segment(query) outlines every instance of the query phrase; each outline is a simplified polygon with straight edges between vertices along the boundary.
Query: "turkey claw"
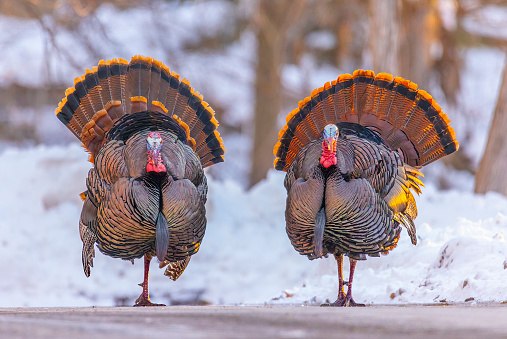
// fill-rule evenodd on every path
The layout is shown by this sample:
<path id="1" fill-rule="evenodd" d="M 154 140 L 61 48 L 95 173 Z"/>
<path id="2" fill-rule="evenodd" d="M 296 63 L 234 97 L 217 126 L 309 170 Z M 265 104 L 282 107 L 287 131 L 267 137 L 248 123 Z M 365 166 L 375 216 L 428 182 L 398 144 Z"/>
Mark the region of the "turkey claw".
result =
<path id="1" fill-rule="evenodd" d="M 166 306 L 165 304 L 161 304 L 153 303 L 148 299 L 150 298 L 145 298 L 142 294 L 136 301 L 134 307 L 154 306 Z"/>
<path id="2" fill-rule="evenodd" d="M 367 306 L 365 304 L 357 303 L 354 301 L 352 297 L 350 297 L 346 296 L 346 297 L 339 298 L 333 303 L 326 303 L 321 305 L 321 307 L 363 307 Z"/>

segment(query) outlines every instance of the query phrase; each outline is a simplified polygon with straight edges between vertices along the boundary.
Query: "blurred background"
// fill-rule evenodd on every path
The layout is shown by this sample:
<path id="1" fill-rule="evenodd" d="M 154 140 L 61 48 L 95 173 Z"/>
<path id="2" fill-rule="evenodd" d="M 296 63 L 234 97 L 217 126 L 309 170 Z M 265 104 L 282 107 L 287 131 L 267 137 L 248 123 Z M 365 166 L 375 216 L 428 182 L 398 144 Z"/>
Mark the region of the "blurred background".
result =
<path id="1" fill-rule="evenodd" d="M 43 256 L 28 242 L 11 246 L 17 237 L 37 240 L 43 248 L 60 237 L 57 252 L 76 252 L 72 265 L 74 271 L 58 278 L 65 282 L 60 289 L 71 289 L 78 299 L 55 301 L 57 294 L 49 282 L 43 289 L 27 283 L 33 290 L 32 296 L 47 295 L 36 302 L 22 301 L 24 305 L 97 304 L 106 293 L 97 292 L 108 280 L 128 276 L 141 280 L 141 267 L 112 269 L 114 264 L 98 253 L 101 261 L 107 261 L 102 277 L 88 284 L 80 270 L 80 245 L 77 228 L 80 206 L 78 194 L 83 190 L 86 173 L 90 165 L 73 135 L 58 121 L 53 112 L 74 78 L 96 65 L 100 59 L 125 58 L 138 54 L 156 58 L 187 79 L 216 112 L 226 149 L 226 162 L 209 168 L 210 187 L 224 196 L 208 199 L 209 225 L 219 219 L 224 238 L 235 244 L 234 232 L 245 223 L 260 228 L 256 219 L 277 231 L 284 254 L 302 265 L 298 272 L 266 293 L 271 295 L 308 277 L 308 261 L 292 250 L 284 232 L 284 203 L 283 174 L 274 173 L 272 149 L 286 116 L 311 90 L 358 68 L 390 73 L 413 81 L 433 96 L 450 118 L 460 144 L 460 151 L 425 169 L 426 181 L 435 189 L 433 198 L 445 190 L 470 194 L 491 191 L 507 193 L 507 73 L 505 69 L 507 42 L 507 2 L 503 0 L 213 0 L 206 1 L 118 0 L 0 0 L 0 150 L 3 198 L 0 202 L 0 227 L 4 241 L 0 250 L 10 263 L 0 267 L 10 272 L 21 272 L 17 260 L 37 265 Z M 244 208 L 256 203 L 248 218 L 239 214 L 228 229 L 226 218 L 218 219 L 225 212 L 217 210 L 222 201 Z M 215 302 L 244 302 L 241 297 L 229 299 L 206 290 L 211 281 L 204 281 L 191 293 L 191 298 Z M 137 294 L 135 285 L 130 282 L 127 288 L 104 304 L 119 304 Z M 66 264 L 49 263 L 39 272 L 41 281 L 47 278 L 49 267 Z M 266 255 L 265 261 L 252 257 L 244 260 L 259 260 L 259 270 L 273 258 Z M 237 253 L 225 252 L 213 260 L 228 260 Z M 276 192 L 258 184 L 267 177 L 267 185 L 277 186 Z M 15 274 L 0 284 L 12 286 Z M 154 288 L 169 284 L 163 276 Z M 44 254 L 51 262 L 55 251 Z M 18 303 L 9 298 L 8 305 Z M 274 195 L 265 201 L 260 197 Z"/>
<path id="2" fill-rule="evenodd" d="M 380 1 L 300 0 L 253 1 L 245 0 L 183 1 L 79 0 L 2 0 L 0 4 L 0 44 L 2 51 L 0 74 L 0 138 L 3 145 L 61 144 L 75 141 L 50 114 L 74 79 L 103 59 L 119 57 L 129 60 L 136 53 L 160 59 L 173 70 L 190 80 L 192 86 L 201 92 L 217 113 L 228 151 L 227 164 L 211 168 L 210 172 L 217 178 L 232 178 L 249 188 L 265 177 L 273 162 L 272 149 L 285 116 L 313 89 L 335 79 L 342 73 L 351 73 L 358 68 L 390 73 L 411 80 L 434 96 L 453 121 L 462 150 L 444 161 L 453 168 L 475 174 L 487 141 L 486 134 L 496 104 L 507 42 L 507 2 L 500 0 L 384 0 Z M 440 178 L 442 187 L 452 185 Z"/>

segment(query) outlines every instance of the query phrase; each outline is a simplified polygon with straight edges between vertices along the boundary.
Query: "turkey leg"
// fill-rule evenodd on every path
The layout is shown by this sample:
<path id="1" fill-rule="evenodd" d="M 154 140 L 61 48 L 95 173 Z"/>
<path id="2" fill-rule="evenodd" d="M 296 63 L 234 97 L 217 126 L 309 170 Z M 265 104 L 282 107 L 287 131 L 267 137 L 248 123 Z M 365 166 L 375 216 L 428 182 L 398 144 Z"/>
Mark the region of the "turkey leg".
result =
<path id="1" fill-rule="evenodd" d="M 357 261 L 357 260 L 350 258 L 349 259 L 350 265 L 350 269 L 348 285 L 348 290 L 343 305 L 338 305 L 341 306 L 362 307 L 366 306 L 363 304 L 357 303 L 353 300 L 352 295 L 352 289 L 353 279 L 355 268 Z"/>
<path id="2" fill-rule="evenodd" d="M 341 254 L 335 254 L 335 258 L 337 262 L 338 270 L 338 276 L 339 284 L 338 297 L 336 302 L 335 303 L 344 301 L 346 297 L 345 293 L 344 292 L 343 269 L 343 255 Z"/>
<path id="3" fill-rule="evenodd" d="M 350 307 L 362 307 L 366 305 L 357 303 L 353 300 L 352 295 L 352 289 L 353 277 L 357 260 L 350 258 L 350 269 L 347 294 L 344 293 L 343 268 L 343 254 L 335 254 L 335 258 L 337 262 L 338 270 L 338 277 L 339 283 L 338 298 L 334 303 L 324 304 L 320 306 Z"/>
<path id="4" fill-rule="evenodd" d="M 149 298 L 148 285 L 149 269 L 151 258 L 152 257 L 147 254 L 145 254 L 144 259 L 144 278 L 143 282 L 138 285 L 142 286 L 143 290 L 141 294 L 137 299 L 134 306 L 166 306 L 163 304 L 156 304 L 151 302 Z"/>

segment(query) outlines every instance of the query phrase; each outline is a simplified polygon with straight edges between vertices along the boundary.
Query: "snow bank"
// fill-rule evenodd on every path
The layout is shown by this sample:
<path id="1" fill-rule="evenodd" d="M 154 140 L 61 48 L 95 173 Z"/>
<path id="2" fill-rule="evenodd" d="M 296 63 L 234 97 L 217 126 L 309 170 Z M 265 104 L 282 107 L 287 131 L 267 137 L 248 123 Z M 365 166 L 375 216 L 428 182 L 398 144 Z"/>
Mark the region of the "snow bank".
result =
<path id="1" fill-rule="evenodd" d="M 64 147 L 39 147 L 21 150 L 9 149 L 0 154 L 0 177 L 4 178 L 0 206 L 0 249 L 2 278 L 0 282 L 0 307 L 25 306 L 76 306 L 132 304 L 142 289 L 135 284 L 142 281 L 143 268 L 142 260 L 136 260 L 135 264 L 107 257 L 98 252 L 89 279 L 84 276 L 81 263 L 81 243 L 77 227 L 81 206 L 79 195 L 85 188 L 85 178 L 91 165 L 86 161 L 87 155 L 80 146 L 72 144 Z M 176 303 L 209 302 L 215 304 L 318 303 L 336 298 L 337 281 L 335 260 L 331 258 L 310 261 L 293 250 L 285 233 L 284 222 L 285 190 L 283 186 L 283 174 L 272 171 L 266 180 L 247 192 L 236 182 L 209 180 L 208 226 L 201 249 L 192 259 L 187 270 L 176 283 L 165 277 L 154 261 L 151 267 L 150 288 L 154 302 Z M 507 224 L 507 199 L 497 194 L 479 196 L 456 190 L 442 192 L 429 185 L 418 200 L 420 215 L 417 220 L 419 244 L 412 247 L 405 231 L 397 248 L 382 258 L 371 258 L 358 264 L 354 284 L 355 301 L 373 303 L 404 303 L 446 301 L 463 301 L 471 296 L 477 301 L 502 301 L 507 299 L 507 245 L 504 238 Z"/>

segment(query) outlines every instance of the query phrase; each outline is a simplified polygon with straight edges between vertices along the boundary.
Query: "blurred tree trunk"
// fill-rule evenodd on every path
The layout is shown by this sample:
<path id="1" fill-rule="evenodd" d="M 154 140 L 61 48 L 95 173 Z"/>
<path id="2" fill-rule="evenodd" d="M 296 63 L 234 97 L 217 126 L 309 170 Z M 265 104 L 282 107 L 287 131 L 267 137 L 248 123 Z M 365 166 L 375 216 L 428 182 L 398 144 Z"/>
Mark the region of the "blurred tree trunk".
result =
<path id="1" fill-rule="evenodd" d="M 447 99 L 448 103 L 455 105 L 457 94 L 460 88 L 460 77 L 462 66 L 462 58 L 458 40 L 464 32 L 464 30 L 459 28 L 460 24 L 464 19 L 465 14 L 464 10 L 460 10 L 460 4 L 459 0 L 456 4 L 456 16 L 455 21 L 451 20 L 444 20 L 440 15 L 438 18 L 440 22 L 439 35 L 440 44 L 442 47 L 442 54 L 435 64 L 436 71 L 440 76 L 440 85 Z"/>
<path id="2" fill-rule="evenodd" d="M 401 0 L 370 0 L 369 5 L 369 17 L 370 21 L 369 32 L 369 46 L 372 57 L 374 73 L 384 72 L 396 75 L 399 74 L 398 53 L 399 55 L 399 26 L 401 11 Z"/>
<path id="3" fill-rule="evenodd" d="M 277 118 L 282 108 L 283 98 L 283 90 L 280 77 L 280 73 L 285 57 L 285 49 L 288 38 L 288 32 L 292 25 L 296 24 L 306 2 L 305 0 L 260 0 L 256 17 L 257 29 L 257 59 L 255 87 L 254 135 L 251 160 L 252 161 L 249 184 L 250 188 L 265 177 L 267 172 L 272 167 L 274 159 L 272 151 L 277 139 L 278 130 Z"/>
<path id="4" fill-rule="evenodd" d="M 433 66 L 434 59 L 431 54 L 431 47 L 438 40 L 439 26 L 438 12 L 436 7 L 439 2 L 428 0 L 416 0 L 412 1 L 403 1 L 401 8 L 401 28 L 399 34 L 399 71 L 398 75 L 416 83 L 421 89 L 429 89 L 430 72 Z"/>
<path id="5" fill-rule="evenodd" d="M 476 180 L 475 193 L 485 193 L 489 191 L 495 191 L 507 195 L 507 103 L 507 58 L 503 71 L 501 85 L 493 119 L 491 125 L 487 145 L 476 175 Z"/>

